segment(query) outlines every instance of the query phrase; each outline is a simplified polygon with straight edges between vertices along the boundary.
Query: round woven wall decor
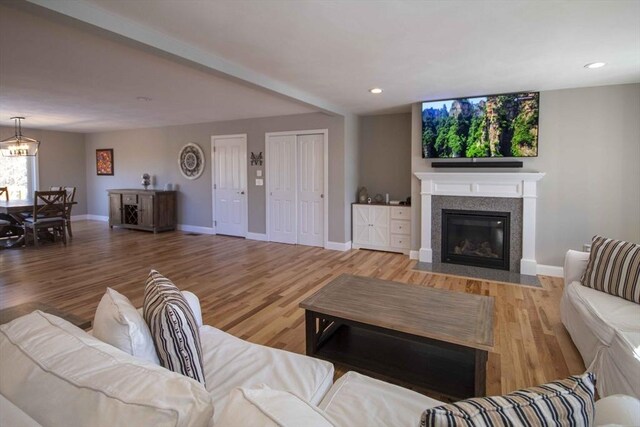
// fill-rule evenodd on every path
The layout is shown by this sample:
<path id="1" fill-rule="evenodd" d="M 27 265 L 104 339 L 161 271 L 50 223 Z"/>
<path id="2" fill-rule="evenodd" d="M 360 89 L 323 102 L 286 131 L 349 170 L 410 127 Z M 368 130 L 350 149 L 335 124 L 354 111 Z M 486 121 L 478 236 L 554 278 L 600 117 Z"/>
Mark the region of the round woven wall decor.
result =
<path id="1" fill-rule="evenodd" d="M 205 167 L 205 160 L 204 153 L 198 145 L 194 143 L 187 143 L 180 151 L 178 158 L 178 162 L 181 174 L 186 178 L 192 180 L 199 178 L 203 172 Z"/>

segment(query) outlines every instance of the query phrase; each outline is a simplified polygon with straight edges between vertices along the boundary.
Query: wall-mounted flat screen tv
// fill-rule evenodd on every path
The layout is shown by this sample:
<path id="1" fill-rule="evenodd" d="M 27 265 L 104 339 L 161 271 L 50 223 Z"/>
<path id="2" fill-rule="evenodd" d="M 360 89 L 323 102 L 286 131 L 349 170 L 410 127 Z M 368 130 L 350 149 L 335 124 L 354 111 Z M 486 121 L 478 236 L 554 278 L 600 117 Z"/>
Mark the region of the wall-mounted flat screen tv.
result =
<path id="1" fill-rule="evenodd" d="M 538 134 L 539 92 L 515 93 L 422 102 L 422 153 L 424 158 L 440 159 L 445 158 L 489 158 L 512 157 L 536 157 L 538 153 Z"/>

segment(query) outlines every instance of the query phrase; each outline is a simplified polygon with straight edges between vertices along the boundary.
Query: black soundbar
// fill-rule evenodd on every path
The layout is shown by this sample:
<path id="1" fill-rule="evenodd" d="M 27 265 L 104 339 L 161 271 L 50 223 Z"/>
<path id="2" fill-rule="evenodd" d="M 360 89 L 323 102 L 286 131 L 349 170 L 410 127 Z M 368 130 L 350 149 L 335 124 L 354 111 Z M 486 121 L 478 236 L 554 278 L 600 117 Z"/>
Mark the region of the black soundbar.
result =
<path id="1" fill-rule="evenodd" d="M 472 161 L 468 162 L 450 161 L 437 162 L 435 161 L 430 164 L 434 168 L 523 168 L 523 161 Z"/>

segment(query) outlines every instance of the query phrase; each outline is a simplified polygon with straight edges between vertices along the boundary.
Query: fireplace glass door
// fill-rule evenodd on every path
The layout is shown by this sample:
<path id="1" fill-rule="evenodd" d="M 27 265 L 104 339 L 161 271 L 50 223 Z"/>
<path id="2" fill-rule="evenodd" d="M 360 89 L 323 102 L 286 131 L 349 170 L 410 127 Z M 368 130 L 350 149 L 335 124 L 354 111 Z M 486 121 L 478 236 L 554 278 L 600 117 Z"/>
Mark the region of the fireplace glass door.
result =
<path id="1" fill-rule="evenodd" d="M 497 212 L 454 210 L 442 210 L 442 262 L 509 270 L 510 212 Z"/>

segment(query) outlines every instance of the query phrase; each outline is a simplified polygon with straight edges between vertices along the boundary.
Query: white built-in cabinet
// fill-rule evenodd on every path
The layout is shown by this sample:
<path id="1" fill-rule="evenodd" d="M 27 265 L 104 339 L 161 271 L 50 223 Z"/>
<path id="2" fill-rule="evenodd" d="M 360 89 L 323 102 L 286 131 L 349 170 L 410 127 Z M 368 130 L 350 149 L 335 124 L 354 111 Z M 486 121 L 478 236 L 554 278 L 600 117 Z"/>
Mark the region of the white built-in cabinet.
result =
<path id="1" fill-rule="evenodd" d="M 408 206 L 374 205 L 366 204 L 352 204 L 352 247 L 356 249 L 362 248 L 367 249 L 379 250 L 409 254 L 410 248 L 411 210 Z"/>

